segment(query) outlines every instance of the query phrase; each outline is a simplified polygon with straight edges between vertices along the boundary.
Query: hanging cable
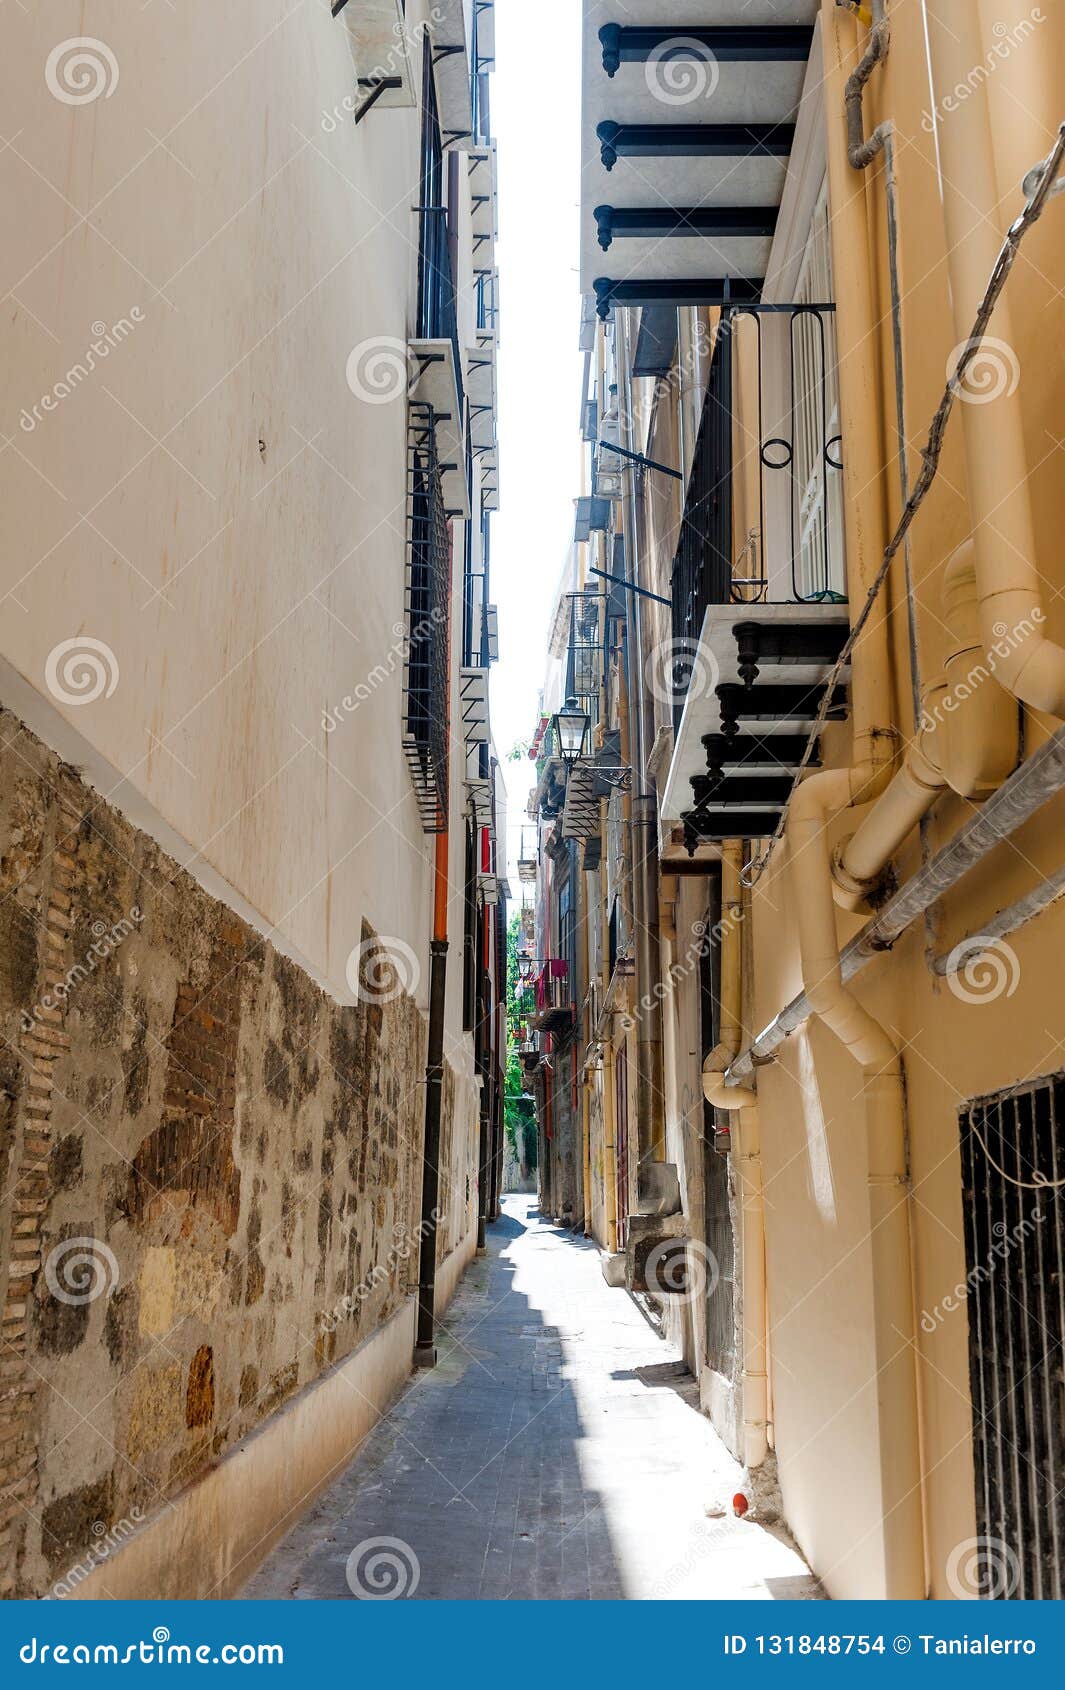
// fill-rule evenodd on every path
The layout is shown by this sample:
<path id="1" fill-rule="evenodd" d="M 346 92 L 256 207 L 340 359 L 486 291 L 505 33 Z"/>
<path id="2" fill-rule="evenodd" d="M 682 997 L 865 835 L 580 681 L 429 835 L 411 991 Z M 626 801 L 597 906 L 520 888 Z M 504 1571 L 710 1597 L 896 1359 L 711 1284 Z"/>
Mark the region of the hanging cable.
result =
<path id="1" fill-rule="evenodd" d="M 970 1129 L 980 1145 L 987 1160 L 999 1175 L 1009 1184 L 1020 1189 L 1045 1190 L 1065 1188 L 1065 1179 L 1053 1180 L 1036 1169 L 1033 1180 L 1029 1181 L 1019 1179 L 1009 1174 L 995 1159 L 975 1123 L 970 1120 L 968 1124 Z"/>

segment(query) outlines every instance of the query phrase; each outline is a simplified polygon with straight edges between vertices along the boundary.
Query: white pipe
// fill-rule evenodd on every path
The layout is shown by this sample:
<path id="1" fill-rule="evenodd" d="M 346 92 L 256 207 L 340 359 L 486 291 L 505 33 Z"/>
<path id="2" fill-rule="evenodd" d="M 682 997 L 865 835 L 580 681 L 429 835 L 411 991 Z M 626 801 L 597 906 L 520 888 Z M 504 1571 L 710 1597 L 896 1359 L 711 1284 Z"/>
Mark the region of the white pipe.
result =
<path id="1" fill-rule="evenodd" d="M 863 1068 L 873 1306 L 873 1341 L 886 1598 L 922 1599 L 926 1593 L 915 1337 L 902 1063 L 896 1046 L 885 1030 L 843 985 L 833 895 L 827 818 L 845 807 L 851 798 L 853 771 L 828 769 L 801 782 L 791 801 L 787 834 L 805 992 L 812 1008 Z"/>
<path id="2" fill-rule="evenodd" d="M 970 512 L 975 543 L 983 644 L 988 652 L 1003 635 L 1024 630 L 995 670 L 1002 685 L 1028 706 L 1065 719 L 1065 648 L 1046 638 L 1018 380 L 1019 372 L 1008 297 L 1004 293 L 996 305 L 995 341 L 978 357 L 998 394 L 984 393 L 961 407 Z M 997 261 L 1000 243 L 994 139 L 991 135 L 987 90 L 983 87 L 959 103 L 937 127 L 951 304 L 958 343 L 968 340 L 975 313 Z M 971 80 L 973 67 L 983 64 L 986 53 L 977 6 L 950 0 L 926 0 L 934 99 Z"/>
<path id="3" fill-rule="evenodd" d="M 703 1075 L 704 1096 L 715 1106 L 738 1112 L 732 1125 L 733 1157 L 741 1192 L 742 1397 L 744 1464 L 749 1469 L 759 1467 L 766 1458 L 768 1443 L 768 1398 L 764 1196 L 757 1097 L 752 1089 L 723 1085 L 723 1073 L 739 1053 L 742 1040 L 742 844 L 731 841 L 722 844 L 722 932 L 720 958 L 719 1042 L 705 1060 Z"/>

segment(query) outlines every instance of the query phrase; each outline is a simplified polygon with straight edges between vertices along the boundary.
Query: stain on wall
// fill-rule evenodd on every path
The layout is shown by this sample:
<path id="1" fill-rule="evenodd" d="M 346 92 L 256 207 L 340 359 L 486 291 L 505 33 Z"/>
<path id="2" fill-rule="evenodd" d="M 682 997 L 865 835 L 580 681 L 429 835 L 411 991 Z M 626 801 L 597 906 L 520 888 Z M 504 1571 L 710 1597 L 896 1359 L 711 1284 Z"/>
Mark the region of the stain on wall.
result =
<path id="1" fill-rule="evenodd" d="M 346 1356 L 399 1307 L 417 1276 L 417 1251 L 406 1247 L 419 1222 L 425 1018 L 405 992 L 340 1007 L 60 763 L 14 717 L 0 710 L 0 1361 L 0 1595 L 39 1595 L 115 1526 L 150 1515 L 319 1374 Z M 474 1225 L 477 1096 L 449 1070 L 445 1089 L 438 1254 L 442 1260 Z M 358 941 L 373 959 L 374 932 L 365 924 Z"/>

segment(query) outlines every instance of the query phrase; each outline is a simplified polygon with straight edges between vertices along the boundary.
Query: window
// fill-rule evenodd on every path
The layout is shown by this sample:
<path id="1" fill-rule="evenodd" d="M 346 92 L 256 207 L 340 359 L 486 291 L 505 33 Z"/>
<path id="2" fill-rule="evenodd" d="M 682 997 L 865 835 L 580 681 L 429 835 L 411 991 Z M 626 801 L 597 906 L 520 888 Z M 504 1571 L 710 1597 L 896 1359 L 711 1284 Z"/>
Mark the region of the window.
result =
<path id="1" fill-rule="evenodd" d="M 448 801 L 447 690 L 448 680 L 448 632 L 447 593 L 450 568 L 450 532 L 445 512 L 432 413 L 428 406 L 411 405 L 408 435 L 408 548 L 405 602 L 407 633 L 405 650 L 403 743 L 425 832 L 438 833 L 447 827 Z"/>
<path id="2" fill-rule="evenodd" d="M 1065 1075 L 1059 1074 L 973 1101 L 959 1113 L 978 1544 L 978 1558 L 970 1573 L 974 1593 L 986 1599 L 1062 1599 L 1065 1558 L 1065 1417 L 1063 1413 L 1063 1328 L 1065 1324 L 1065 1095 Z M 924 1314 L 923 1326 L 942 1317 L 942 1308 Z"/>

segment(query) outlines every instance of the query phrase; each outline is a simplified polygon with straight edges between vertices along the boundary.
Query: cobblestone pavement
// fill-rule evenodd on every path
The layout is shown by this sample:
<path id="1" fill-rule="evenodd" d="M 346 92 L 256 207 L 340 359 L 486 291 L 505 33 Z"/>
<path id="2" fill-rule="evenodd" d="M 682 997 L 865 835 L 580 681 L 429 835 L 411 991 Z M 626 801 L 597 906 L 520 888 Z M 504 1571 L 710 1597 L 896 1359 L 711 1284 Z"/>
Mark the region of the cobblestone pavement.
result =
<path id="1" fill-rule="evenodd" d="M 437 1369 L 416 1376 L 343 1475 L 330 1486 L 266 1561 L 241 1594 L 253 1598 L 340 1599 L 356 1594 L 403 1594 L 417 1599 L 816 1598 L 822 1594 L 789 1540 L 751 1521 L 707 1517 L 706 1505 L 732 1497 L 740 1471 L 697 1406 L 695 1384 L 628 1295 L 605 1287 L 596 1248 L 540 1218 L 533 1198 L 508 1197 L 503 1218 L 490 1230 L 489 1255 L 472 1263 L 447 1315 Z"/>

